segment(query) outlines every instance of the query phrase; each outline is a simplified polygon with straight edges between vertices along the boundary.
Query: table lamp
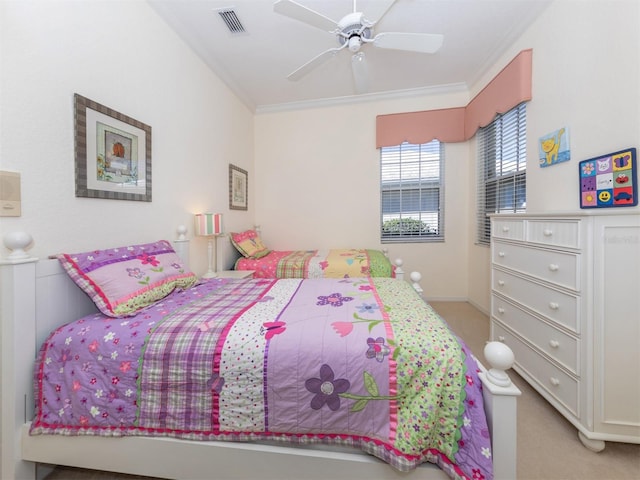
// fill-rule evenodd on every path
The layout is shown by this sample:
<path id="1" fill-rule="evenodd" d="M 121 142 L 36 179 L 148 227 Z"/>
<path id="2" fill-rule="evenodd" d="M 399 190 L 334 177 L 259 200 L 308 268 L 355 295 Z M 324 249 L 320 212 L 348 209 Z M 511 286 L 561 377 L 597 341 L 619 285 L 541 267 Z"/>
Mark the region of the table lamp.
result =
<path id="1" fill-rule="evenodd" d="M 217 236 L 222 234 L 222 214 L 209 213 L 195 214 L 195 235 L 200 236 L 206 236 L 208 239 L 208 270 L 201 278 L 213 278 L 217 276 L 217 265 L 215 265 L 215 259 L 217 258 L 216 247 Z"/>

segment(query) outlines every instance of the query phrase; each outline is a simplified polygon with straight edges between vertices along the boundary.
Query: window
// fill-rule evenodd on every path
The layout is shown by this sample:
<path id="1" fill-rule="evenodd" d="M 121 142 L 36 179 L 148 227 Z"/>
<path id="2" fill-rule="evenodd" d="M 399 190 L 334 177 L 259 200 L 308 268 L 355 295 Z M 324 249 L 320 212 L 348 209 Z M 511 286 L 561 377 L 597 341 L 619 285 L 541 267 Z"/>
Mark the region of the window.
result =
<path id="1" fill-rule="evenodd" d="M 418 145 L 406 143 L 397 146 L 381 147 L 381 243 L 444 241 L 443 189 L 443 149 L 440 141 L 434 140 L 428 143 Z"/>
<path id="2" fill-rule="evenodd" d="M 526 108 L 524 102 L 510 111 L 498 116 L 491 124 L 479 130 L 477 134 L 478 144 L 478 150 L 477 223 L 478 227 L 477 238 L 479 244 L 489 244 L 490 238 L 490 221 L 486 214 L 497 213 L 511 213 L 524 212 L 526 208 Z"/>

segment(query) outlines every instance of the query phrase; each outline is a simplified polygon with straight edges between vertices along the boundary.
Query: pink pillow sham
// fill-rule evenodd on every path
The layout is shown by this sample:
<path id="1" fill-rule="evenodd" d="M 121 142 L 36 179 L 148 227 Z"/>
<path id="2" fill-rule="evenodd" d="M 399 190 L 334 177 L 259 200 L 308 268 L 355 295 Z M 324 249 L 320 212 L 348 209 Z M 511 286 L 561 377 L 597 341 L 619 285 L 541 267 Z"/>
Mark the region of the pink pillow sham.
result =
<path id="1" fill-rule="evenodd" d="M 188 269 L 167 240 L 161 240 L 156 242 L 87 252 L 68 254 L 61 254 L 56 257 L 72 280 L 88 295 L 103 314 L 113 317 L 123 317 L 130 316 L 164 298 L 176 288 L 187 289 L 197 282 L 197 276 Z"/>
<path id="2" fill-rule="evenodd" d="M 260 258 L 265 256 L 271 252 L 263 243 L 258 233 L 254 230 L 248 230 L 240 233 L 231 233 L 231 242 L 242 255 L 247 258 Z"/>

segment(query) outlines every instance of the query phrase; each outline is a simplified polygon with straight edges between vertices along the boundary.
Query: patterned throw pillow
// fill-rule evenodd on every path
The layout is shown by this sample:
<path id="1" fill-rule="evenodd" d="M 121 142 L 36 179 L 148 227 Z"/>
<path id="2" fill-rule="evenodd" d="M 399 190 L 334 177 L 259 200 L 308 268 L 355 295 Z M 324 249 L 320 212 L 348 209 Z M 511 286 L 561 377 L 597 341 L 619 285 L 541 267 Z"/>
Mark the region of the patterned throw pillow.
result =
<path id="1" fill-rule="evenodd" d="M 188 269 L 167 240 L 152 243 L 79 253 L 57 255 L 58 260 L 73 281 L 88 294 L 99 310 L 106 315 L 113 317 L 123 317 L 135 315 L 140 310 L 164 298 L 176 288 L 183 289 L 191 288 L 197 281 L 197 276 Z"/>
<path id="2" fill-rule="evenodd" d="M 271 252 L 263 243 L 258 233 L 254 230 L 249 230 L 239 233 L 231 233 L 231 242 L 244 257 L 257 259 L 265 256 Z"/>

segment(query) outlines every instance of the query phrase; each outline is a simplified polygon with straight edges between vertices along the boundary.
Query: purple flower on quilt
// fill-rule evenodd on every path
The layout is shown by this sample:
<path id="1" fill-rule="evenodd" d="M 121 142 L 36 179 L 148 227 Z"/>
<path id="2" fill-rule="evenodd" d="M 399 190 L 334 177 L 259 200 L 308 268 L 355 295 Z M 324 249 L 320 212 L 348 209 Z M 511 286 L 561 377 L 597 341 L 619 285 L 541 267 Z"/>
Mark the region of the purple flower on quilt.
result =
<path id="1" fill-rule="evenodd" d="M 370 337 L 367 339 L 368 349 L 366 353 L 366 357 L 370 359 L 375 358 L 378 362 L 382 362 L 384 359 L 384 357 L 390 353 L 390 349 L 385 343 L 385 339 L 381 337 L 377 337 L 374 341 L 374 339 Z"/>
<path id="2" fill-rule="evenodd" d="M 371 304 L 364 303 L 364 304 L 357 306 L 358 311 L 363 314 L 375 312 L 379 310 L 379 306 L 378 305 L 373 303 Z"/>
<path id="3" fill-rule="evenodd" d="M 139 268 L 127 268 L 128 275 L 131 277 L 138 279 L 142 278 L 144 274 Z"/>
<path id="4" fill-rule="evenodd" d="M 326 404 L 330 410 L 335 411 L 339 409 L 340 405 L 340 401 L 339 394 L 346 392 L 350 387 L 350 382 L 345 379 L 334 379 L 334 373 L 329 365 L 323 364 L 320 369 L 320 378 L 311 378 L 306 380 L 305 385 L 306 389 L 315 395 L 311 401 L 311 408 L 315 410 L 319 410 Z"/>
<path id="5" fill-rule="evenodd" d="M 330 305 L 334 307 L 338 307 L 342 306 L 344 302 L 348 302 L 353 300 L 353 297 L 344 297 L 339 293 L 333 293 L 326 296 L 318 296 L 318 302 L 315 304 L 319 306 Z"/>

